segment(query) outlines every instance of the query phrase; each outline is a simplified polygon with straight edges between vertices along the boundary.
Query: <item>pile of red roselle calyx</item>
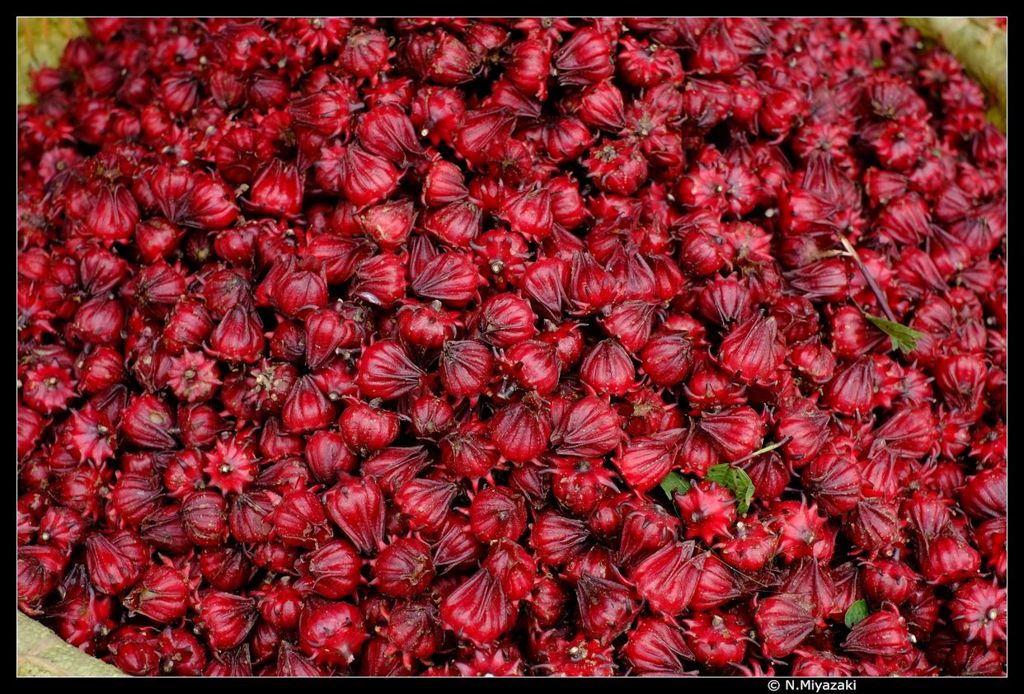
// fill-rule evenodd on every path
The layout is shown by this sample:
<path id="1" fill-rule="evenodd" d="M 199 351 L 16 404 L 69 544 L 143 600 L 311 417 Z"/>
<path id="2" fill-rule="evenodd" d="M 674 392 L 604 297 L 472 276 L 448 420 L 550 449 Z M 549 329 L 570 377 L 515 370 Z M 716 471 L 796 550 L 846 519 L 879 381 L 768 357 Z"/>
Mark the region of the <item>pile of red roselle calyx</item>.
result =
<path id="1" fill-rule="evenodd" d="M 330 19 L 90 20 L 91 36 L 70 41 L 59 65 L 34 74 L 37 104 L 18 109 L 18 605 L 72 644 L 134 675 L 1000 675 L 1006 668 L 1006 143 L 985 119 L 986 97 L 950 55 L 894 20 L 622 19 Z"/>

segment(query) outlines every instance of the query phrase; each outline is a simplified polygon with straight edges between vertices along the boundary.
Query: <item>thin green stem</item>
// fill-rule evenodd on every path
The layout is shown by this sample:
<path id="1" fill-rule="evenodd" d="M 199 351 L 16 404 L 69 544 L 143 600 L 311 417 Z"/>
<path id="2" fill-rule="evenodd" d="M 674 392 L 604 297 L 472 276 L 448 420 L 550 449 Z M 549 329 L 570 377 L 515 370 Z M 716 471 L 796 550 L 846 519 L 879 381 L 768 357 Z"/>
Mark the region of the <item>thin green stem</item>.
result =
<path id="1" fill-rule="evenodd" d="M 772 451 L 788 443 L 792 438 L 791 436 L 787 436 L 779 441 L 763 447 L 733 462 L 732 465 L 734 466 L 747 461 L 765 453 Z"/>
<path id="2" fill-rule="evenodd" d="M 868 270 L 854 247 L 842 232 L 836 231 L 837 236 L 844 248 L 857 265 L 861 273 L 865 279 L 869 287 L 878 300 L 881 308 L 887 319 L 894 322 L 899 322 L 890 307 L 884 294 L 878 285 L 874 277 Z"/>

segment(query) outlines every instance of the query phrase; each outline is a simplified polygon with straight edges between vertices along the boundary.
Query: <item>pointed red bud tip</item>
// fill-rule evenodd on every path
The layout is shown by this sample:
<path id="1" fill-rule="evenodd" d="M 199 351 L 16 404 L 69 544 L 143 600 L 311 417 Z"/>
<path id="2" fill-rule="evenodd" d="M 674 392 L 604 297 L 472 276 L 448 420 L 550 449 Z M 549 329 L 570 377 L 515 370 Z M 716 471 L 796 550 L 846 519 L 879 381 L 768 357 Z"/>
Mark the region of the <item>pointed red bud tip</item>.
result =
<path id="1" fill-rule="evenodd" d="M 619 342 L 610 338 L 598 343 L 588 352 L 580 366 L 580 377 L 583 382 L 599 393 L 617 396 L 625 394 L 635 383 L 635 368 L 631 358 Z"/>
<path id="2" fill-rule="evenodd" d="M 543 563 L 558 567 L 563 566 L 583 553 L 591 537 L 591 533 L 583 521 L 564 516 L 549 510 L 541 513 L 534 522 L 530 537 L 530 543 Z"/>
<path id="3" fill-rule="evenodd" d="M 944 585 L 964 580 L 976 574 L 981 564 L 981 558 L 978 552 L 972 547 L 958 538 L 950 536 L 940 536 L 928 542 L 928 550 L 922 553 L 919 566 L 924 577 L 929 581 Z"/>
<path id="4" fill-rule="evenodd" d="M 286 273 L 275 282 L 272 289 L 272 299 L 274 304 L 284 315 L 294 318 L 303 318 L 313 311 L 323 308 L 327 304 L 328 292 L 326 282 L 322 276 L 307 270 L 295 270 Z"/>
<path id="5" fill-rule="evenodd" d="M 636 437 L 623 447 L 622 451 L 612 461 L 630 488 L 640 493 L 648 491 L 660 483 L 671 470 L 673 462 L 671 443 L 660 437 L 651 438 L 643 437 Z"/>
<path id="6" fill-rule="evenodd" d="M 119 638 L 124 631 L 119 631 L 111 638 L 108 648 L 113 657 L 113 663 L 122 671 L 133 676 L 154 676 L 159 674 L 160 655 L 154 645 L 140 636 L 129 635 Z"/>
<path id="7" fill-rule="evenodd" d="M 388 61 L 393 55 L 388 38 L 384 32 L 374 29 L 358 29 L 351 32 L 341 43 L 339 59 L 347 71 L 359 77 L 377 79 L 381 71 L 385 69 Z"/>
<path id="8" fill-rule="evenodd" d="M 494 360 L 492 352 L 484 343 L 474 340 L 453 340 L 445 342 L 441 350 L 440 367 L 440 378 L 447 392 L 457 398 L 477 396 L 483 392 L 493 374 Z"/>
<path id="9" fill-rule="evenodd" d="M 413 447 L 389 447 L 373 455 L 363 462 L 362 471 L 363 475 L 375 478 L 382 489 L 390 495 L 394 495 L 397 491 L 410 482 L 431 463 L 431 458 L 423 445 Z"/>
<path id="10" fill-rule="evenodd" d="M 176 443 L 172 432 L 175 427 L 174 413 L 168 405 L 153 395 L 146 394 L 132 398 L 122 414 L 121 431 L 125 438 L 140 447 L 158 449 L 175 447 Z"/>
<path id="11" fill-rule="evenodd" d="M 803 343 L 794 345 L 788 356 L 789 362 L 806 378 L 815 384 L 822 385 L 830 381 L 835 371 L 836 363 L 834 355 L 816 338 Z"/>
<path id="12" fill-rule="evenodd" d="M 317 547 L 331 537 L 332 532 L 327 522 L 327 518 L 324 508 L 316 494 L 308 490 L 300 489 L 284 495 L 274 512 L 272 537 L 278 539 L 287 546 L 313 548 Z"/>
<path id="13" fill-rule="evenodd" d="M 551 319 L 558 319 L 567 305 L 568 300 L 566 289 L 569 273 L 567 264 L 558 257 L 541 259 L 533 263 L 527 268 L 521 283 L 521 290 L 533 303 L 544 316 Z"/>
<path id="14" fill-rule="evenodd" d="M 913 648 L 905 621 L 899 614 L 884 609 L 870 615 L 855 625 L 843 643 L 842 648 L 849 653 L 890 657 L 903 655 Z"/>
<path id="15" fill-rule="evenodd" d="M 640 504 L 628 504 L 623 511 L 623 517 L 619 546 L 616 558 L 623 566 L 629 566 L 641 560 L 653 552 L 680 538 L 681 534 L 681 523 L 677 517 L 658 504 L 647 502 Z"/>
<path id="16" fill-rule="evenodd" d="M 514 46 L 505 70 L 505 77 L 524 93 L 543 101 L 547 94 L 547 81 L 550 75 L 551 65 L 551 49 L 547 42 L 537 39 L 527 39 Z"/>
<path id="17" fill-rule="evenodd" d="M 552 201 L 549 192 L 544 189 L 528 189 L 516 193 L 507 195 L 503 200 L 500 215 L 507 221 L 513 230 L 535 240 L 541 240 L 547 238 L 552 232 L 553 217 L 552 212 Z"/>
<path id="18" fill-rule="evenodd" d="M 400 309 L 397 317 L 398 331 L 403 340 L 409 344 L 428 350 L 436 350 L 456 336 L 461 320 L 456 312 L 444 309 L 440 302 L 432 302 L 428 304 L 418 304 L 410 302 Z"/>
<path id="19" fill-rule="evenodd" d="M 615 298 L 616 289 L 614 279 L 607 270 L 589 253 L 580 252 L 573 255 L 570 262 L 568 281 L 566 285 L 567 294 L 574 305 L 581 311 L 592 312 L 605 306 Z"/>
<path id="20" fill-rule="evenodd" d="M 383 548 L 373 562 L 374 583 L 381 592 L 392 597 L 409 598 L 423 592 L 434 578 L 435 570 L 430 548 L 422 541 L 415 538 L 400 538 Z"/>
<path id="21" fill-rule="evenodd" d="M 97 190 L 91 209 L 85 217 L 86 229 L 104 244 L 108 246 L 116 242 L 124 243 L 130 241 L 140 219 L 140 212 L 137 204 L 128 189 L 123 186 L 102 187 Z"/>
<path id="22" fill-rule="evenodd" d="M 431 36 L 421 36 L 419 39 L 432 45 L 422 47 L 424 60 L 411 60 L 423 76 L 443 85 L 458 85 L 473 79 L 479 65 L 479 58 L 471 52 L 464 43 L 445 31 L 441 31 Z M 414 52 L 410 46 L 410 53 Z"/>
<path id="23" fill-rule="evenodd" d="M 466 198 L 468 194 L 462 170 L 454 163 L 440 159 L 432 162 L 426 174 L 422 189 L 423 203 L 430 207 L 443 207 L 451 203 L 457 202 Z"/>
<path id="24" fill-rule="evenodd" d="M 280 495 L 266 490 L 255 490 L 235 497 L 231 502 L 231 506 L 228 518 L 231 535 L 240 542 L 249 543 L 258 543 L 267 541 L 272 530 L 271 519 L 274 507 L 280 502 Z"/>
<path id="25" fill-rule="evenodd" d="M 634 354 L 641 350 L 649 340 L 654 326 L 654 305 L 645 300 L 627 300 L 614 307 L 611 312 L 603 322 L 603 327 L 608 334 L 617 339 L 626 350 Z M 614 269 L 628 275 L 629 271 L 622 264 Z M 638 292 L 646 295 L 646 288 Z"/>
<path id="26" fill-rule="evenodd" d="M 331 88 L 293 100 L 288 108 L 294 123 L 312 129 L 325 136 L 332 137 L 345 130 L 350 121 L 353 102 L 357 97 L 353 89 L 343 84 L 335 84 Z"/>
<path id="27" fill-rule="evenodd" d="M 373 554 L 383 543 L 385 520 L 385 503 L 382 491 L 372 477 L 360 478 L 353 477 L 343 480 L 323 494 L 326 513 L 363 555 Z"/>
<path id="28" fill-rule="evenodd" d="M 766 317 L 762 314 L 756 314 L 739 325 L 727 334 L 720 345 L 719 359 L 722 366 L 728 373 L 735 374 L 743 383 L 763 383 L 771 381 L 776 371 L 781 365 L 785 356 L 785 346 L 780 337 L 776 319 L 771 316 Z"/>
<path id="29" fill-rule="evenodd" d="M 476 295 L 483 281 L 469 256 L 458 253 L 442 253 L 429 260 L 413 278 L 409 286 L 415 294 L 427 300 L 437 300 L 452 308 L 460 308 L 466 306 Z"/>
<path id="30" fill-rule="evenodd" d="M 486 162 L 488 153 L 495 143 L 508 140 L 517 119 L 509 110 L 502 108 L 492 108 L 473 111 L 466 114 L 454 137 L 454 150 L 472 166 L 479 166 Z"/>
<path id="31" fill-rule="evenodd" d="M 316 369 L 323 365 L 332 358 L 346 336 L 347 328 L 343 318 L 335 311 L 330 309 L 319 309 L 311 312 L 305 317 L 305 356 L 307 365 L 312 369 Z"/>
<path id="32" fill-rule="evenodd" d="M 387 251 L 395 251 L 406 243 L 416 217 L 416 212 L 412 200 L 397 200 L 383 203 L 370 208 L 359 215 L 359 222 L 365 232 L 378 246 Z"/>
<path id="33" fill-rule="evenodd" d="M 315 175 L 318 183 L 327 191 L 344 194 L 347 200 L 359 207 L 363 207 L 383 201 L 395 190 L 402 175 L 389 160 L 367 151 L 357 144 L 325 147 L 316 163 Z"/>
<path id="34" fill-rule="evenodd" d="M 599 398 L 591 396 L 580 399 L 573 403 L 566 414 L 562 416 L 552 435 L 552 442 L 558 455 L 586 457 L 600 457 L 614 450 L 622 438 L 620 417 L 610 405 Z"/>
<path id="35" fill-rule="evenodd" d="M 448 481 L 428 479 L 414 479 L 395 492 L 394 501 L 403 514 L 408 517 L 409 526 L 414 530 L 435 533 L 440 529 L 446 518 L 452 503 L 459 492 L 458 486 Z"/>
<path id="36" fill-rule="evenodd" d="M 537 569 L 536 562 L 525 548 L 511 540 L 504 539 L 494 542 L 482 566 L 492 572 L 498 579 L 508 599 L 514 603 L 529 596 L 535 584 L 537 577 Z"/>
<path id="37" fill-rule="evenodd" d="M 647 601 L 652 610 L 671 616 L 679 615 L 687 608 L 694 595 L 700 575 L 700 567 L 690 561 L 694 552 L 694 542 L 676 543 L 667 544 L 631 569 L 630 578 L 640 596 Z"/>
<path id="38" fill-rule="evenodd" d="M 335 600 L 353 595 L 360 583 L 362 562 L 352 544 L 340 539 L 332 539 L 324 543 L 308 556 L 306 567 L 313 584 L 315 592 L 327 599 Z"/>
<path id="39" fill-rule="evenodd" d="M 698 425 L 727 460 L 736 461 L 750 454 L 761 445 L 765 432 L 765 425 L 761 415 L 749 407 L 736 407 L 716 413 L 703 415 Z"/>
<path id="40" fill-rule="evenodd" d="M 776 419 L 775 429 L 777 438 L 783 444 L 781 449 L 785 457 L 796 468 L 801 467 L 816 456 L 828 439 L 828 414 L 808 403 L 780 409 Z"/>
<path id="41" fill-rule="evenodd" d="M 113 595 L 121 594 L 135 583 L 141 576 L 148 560 L 148 552 L 144 544 L 137 535 L 127 530 L 121 530 L 108 535 L 95 533 L 86 538 L 86 565 L 92 585 L 101 592 Z"/>
<path id="42" fill-rule="evenodd" d="M 185 614 L 189 604 L 189 587 L 180 571 L 172 566 L 152 565 L 147 570 L 133 590 L 124 600 L 125 607 L 134 613 L 138 613 L 160 624 L 167 624 L 179 619 Z"/>
<path id="43" fill-rule="evenodd" d="M 359 654 L 368 636 L 366 630 L 364 616 L 358 607 L 344 602 L 307 601 L 300 615 L 298 628 L 299 644 L 303 652 L 319 664 L 346 668 Z"/>
<path id="44" fill-rule="evenodd" d="M 482 490 L 474 497 L 470 507 L 470 522 L 474 535 L 483 543 L 489 544 L 501 539 L 518 540 L 526 528 L 527 518 L 524 498 L 505 487 L 498 486 Z"/>
<path id="45" fill-rule="evenodd" d="M 367 397 L 392 400 L 414 391 L 419 387 L 423 372 L 411 360 L 403 348 L 394 340 L 381 340 L 366 348 L 360 360 L 356 381 L 361 392 Z"/>
<path id="46" fill-rule="evenodd" d="M 303 195 L 303 180 L 296 167 L 291 164 L 286 164 L 279 159 L 274 159 L 260 170 L 252 184 L 249 203 L 255 210 L 268 214 L 288 217 L 298 214 L 301 210 Z"/>
<path id="47" fill-rule="evenodd" d="M 732 492 L 709 480 L 703 480 L 692 486 L 685 494 L 675 494 L 675 502 L 686 529 L 686 538 L 700 538 L 707 545 L 713 544 L 716 538 L 722 538 L 730 535 L 732 526 L 736 519 L 736 500 Z"/>
<path id="48" fill-rule="evenodd" d="M 547 448 L 551 432 L 550 410 L 539 397 L 528 396 L 523 401 L 506 406 L 497 412 L 489 421 L 491 440 L 505 458 L 514 462 L 522 463 L 535 458 Z"/>
<path id="49" fill-rule="evenodd" d="M 556 232 L 560 226 L 568 231 L 578 228 L 590 217 L 590 213 L 587 209 L 581 192 L 579 182 L 570 175 L 556 177 L 547 182 L 547 189 L 551 195 L 552 215 L 556 224 L 552 230 Z M 592 139 L 588 139 L 585 146 L 589 147 L 592 143 Z M 561 238 L 567 236 L 563 234 Z"/>
<path id="50" fill-rule="evenodd" d="M 686 333 L 669 333 L 654 337 L 646 342 L 639 354 L 643 370 L 650 378 L 653 383 L 659 386 L 668 387 L 679 384 L 689 376 L 694 365 L 692 340 Z"/>
<path id="51" fill-rule="evenodd" d="M 454 411 L 451 405 L 444 399 L 429 395 L 424 395 L 414 401 L 410 414 L 410 424 L 415 435 L 422 438 L 435 438 L 445 435 L 454 424 Z"/>
<path id="52" fill-rule="evenodd" d="M 649 165 L 647 159 L 634 143 L 624 140 L 605 140 L 590 150 L 590 156 L 582 161 L 589 176 L 600 189 L 606 192 L 621 195 L 633 195 L 648 176 Z"/>
<path id="53" fill-rule="evenodd" d="M 355 267 L 355 276 L 350 288 L 350 295 L 364 300 L 376 306 L 387 308 L 392 306 L 405 296 L 407 285 L 405 264 L 400 257 L 390 254 L 379 254 L 362 261 Z"/>
<path id="54" fill-rule="evenodd" d="M 618 70 L 629 85 L 639 88 L 648 88 L 662 82 L 681 82 L 683 77 L 683 67 L 678 53 L 665 47 L 653 46 L 632 37 L 624 37 L 621 42 L 621 47 L 617 57 Z"/>
<path id="55" fill-rule="evenodd" d="M 33 611 L 38 608 L 38 603 L 56 588 L 67 562 L 67 557 L 58 548 L 42 545 L 29 545 L 19 548 L 17 564 L 17 587 L 19 604 L 30 607 Z"/>
<path id="56" fill-rule="evenodd" d="M 798 648 L 817 626 L 817 620 L 813 614 L 813 607 L 808 597 L 802 595 L 783 594 L 772 596 L 760 602 L 754 616 L 754 620 L 762 640 L 762 648 L 765 656 L 776 658 L 785 657 Z"/>
<path id="57" fill-rule="evenodd" d="M 324 234 L 311 239 L 306 248 L 306 256 L 315 259 L 321 263 L 326 281 L 331 285 L 345 284 L 356 273 L 357 267 L 372 255 L 372 245 L 364 239 L 340 237 L 334 234 Z"/>
<path id="58" fill-rule="evenodd" d="M 201 490 L 192 493 L 183 500 L 181 510 L 183 527 L 190 540 L 198 545 L 212 547 L 222 544 L 226 538 L 228 533 L 227 507 L 223 497 L 216 492 Z"/>
<path id="59" fill-rule="evenodd" d="M 916 582 L 920 579 L 917 573 L 906 564 L 900 561 L 888 559 L 880 559 L 868 563 L 862 567 L 861 574 L 865 592 L 869 599 L 878 604 L 888 602 L 898 606 L 906 602 L 914 591 Z"/>
<path id="60" fill-rule="evenodd" d="M 283 404 L 282 411 L 282 421 L 287 431 L 299 433 L 326 428 L 335 416 L 334 406 L 315 383 L 312 377 L 307 375 L 300 378 L 295 382 Z"/>
<path id="61" fill-rule="evenodd" d="M 413 124 L 406 112 L 398 104 L 385 104 L 372 109 L 362 116 L 356 129 L 357 135 L 361 144 L 368 152 L 383 157 L 392 163 L 400 166 L 421 156 L 423 149 L 415 132 Z"/>
<path id="62" fill-rule="evenodd" d="M 197 625 L 200 625 L 210 646 L 218 650 L 228 650 L 239 646 L 248 636 L 258 617 L 255 599 L 215 590 L 207 593 L 201 600 L 198 607 Z"/>
<path id="63" fill-rule="evenodd" d="M 595 84 L 612 76 L 614 72 L 613 47 L 608 38 L 595 28 L 585 27 L 578 30 L 564 43 L 554 55 L 553 61 L 559 82 L 563 85 L 584 85 Z"/>
<path id="64" fill-rule="evenodd" d="M 428 658 L 436 652 L 441 645 L 443 636 L 438 609 L 432 602 L 419 601 L 402 603 L 391 612 L 388 619 L 387 640 L 390 648 L 414 658 Z"/>
<path id="65" fill-rule="evenodd" d="M 102 345 L 118 345 L 122 342 L 121 333 L 125 323 L 125 309 L 120 301 L 99 296 L 88 300 L 81 304 L 74 316 L 72 324 L 72 331 L 80 339 L 91 344 Z"/>
<path id="66" fill-rule="evenodd" d="M 861 498 L 862 475 L 855 457 L 851 454 L 839 454 L 826 451 L 811 461 L 803 470 L 804 484 L 821 510 L 832 517 L 852 510 Z"/>
<path id="67" fill-rule="evenodd" d="M 738 522 L 731 538 L 724 540 L 720 547 L 720 555 L 727 564 L 742 571 L 756 571 L 761 569 L 774 557 L 778 542 L 778 536 L 773 532 L 760 519 L 748 519 Z"/>
<path id="68" fill-rule="evenodd" d="M 674 624 L 668 619 L 657 617 L 641 617 L 638 621 L 636 627 L 627 633 L 627 642 L 623 649 L 624 654 L 631 665 L 639 674 L 658 675 L 680 675 L 687 674 L 687 661 L 693 660 L 695 656 L 684 638 L 684 630 Z"/>
<path id="69" fill-rule="evenodd" d="M 1002 517 L 1006 514 L 1008 501 L 1007 490 L 1007 476 L 1005 467 L 992 467 L 981 472 L 968 479 L 967 483 L 960 491 L 960 497 L 961 503 L 968 514 L 975 518 L 982 519 Z"/>
<path id="70" fill-rule="evenodd" d="M 515 612 L 499 580 L 487 569 L 480 569 L 445 598 L 441 606 L 441 615 L 443 626 L 458 637 L 480 645 L 492 642 L 512 627 L 514 622 Z"/>
<path id="71" fill-rule="evenodd" d="M 701 612 L 685 622 L 687 635 L 686 640 L 697 662 L 713 669 L 719 670 L 742 663 L 746 652 L 747 642 L 744 636 L 749 633 L 750 625 L 741 615 L 715 612 Z"/>
<path id="72" fill-rule="evenodd" d="M 460 426 L 442 440 L 440 446 L 442 463 L 448 471 L 457 476 L 475 480 L 489 474 L 498 463 L 500 455 L 498 450 L 490 438 L 488 425 L 472 418 Z"/>
<path id="73" fill-rule="evenodd" d="M 392 443 L 399 433 L 399 420 L 395 413 L 361 402 L 354 402 L 344 409 L 339 420 L 339 426 L 347 444 L 353 451 L 364 452 L 373 452 L 385 448 Z"/>
<path id="74" fill-rule="evenodd" d="M 545 126 L 544 135 L 544 141 L 547 152 L 553 161 L 560 163 L 574 159 L 583 154 L 595 141 L 596 137 L 579 118 L 571 116 L 564 116 Z"/>
<path id="75" fill-rule="evenodd" d="M 537 318 L 528 302 L 516 294 L 506 292 L 493 295 L 483 303 L 476 315 L 473 324 L 474 329 L 481 339 L 498 349 L 507 349 L 537 334 L 536 323 Z"/>
<path id="76" fill-rule="evenodd" d="M 630 588 L 616 581 L 599 578 L 584 574 L 576 584 L 576 594 L 582 625 L 585 632 L 602 643 L 608 643 L 627 630 L 632 623 L 641 605 Z"/>
<path id="77" fill-rule="evenodd" d="M 238 304 L 234 308 L 230 309 L 214 330 L 210 340 L 212 351 L 225 360 L 250 364 L 258 360 L 264 349 L 265 343 L 262 324 L 257 314 L 242 304 Z"/>
<path id="78" fill-rule="evenodd" d="M 419 134 L 427 138 L 436 146 L 442 141 L 453 147 L 456 133 L 462 121 L 466 106 L 462 93 L 454 89 L 437 87 L 419 90 L 413 101 L 410 113 L 410 117 Z"/>

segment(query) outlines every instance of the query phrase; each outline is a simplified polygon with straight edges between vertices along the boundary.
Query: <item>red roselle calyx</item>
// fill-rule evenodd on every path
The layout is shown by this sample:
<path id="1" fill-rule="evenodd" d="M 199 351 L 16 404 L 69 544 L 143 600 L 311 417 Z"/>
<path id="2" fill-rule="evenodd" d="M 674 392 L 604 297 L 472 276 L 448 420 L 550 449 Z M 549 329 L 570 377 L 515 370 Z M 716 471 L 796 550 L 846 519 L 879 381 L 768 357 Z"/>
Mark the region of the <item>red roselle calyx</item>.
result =
<path id="1" fill-rule="evenodd" d="M 17 108 L 17 605 L 70 643 L 133 675 L 655 675 L 840 676 L 1005 674 L 1007 654 L 1007 152 L 1005 135 L 986 121 L 988 98 L 953 56 L 898 20 L 869 18 L 337 18 L 87 19 L 88 35 L 70 40 L 57 63 L 30 76 L 36 102 Z"/>

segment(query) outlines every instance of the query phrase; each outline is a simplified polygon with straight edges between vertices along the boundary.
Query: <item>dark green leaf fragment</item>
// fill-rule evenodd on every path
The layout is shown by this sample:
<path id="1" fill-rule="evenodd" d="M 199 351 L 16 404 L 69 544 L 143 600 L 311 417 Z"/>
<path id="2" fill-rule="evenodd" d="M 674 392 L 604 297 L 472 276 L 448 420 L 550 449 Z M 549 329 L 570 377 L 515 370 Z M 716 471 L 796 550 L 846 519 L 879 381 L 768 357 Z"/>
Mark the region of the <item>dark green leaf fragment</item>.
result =
<path id="1" fill-rule="evenodd" d="M 862 599 L 852 603 L 846 612 L 844 620 L 845 624 L 848 628 L 852 628 L 857 624 L 868 616 L 869 612 L 866 600 Z"/>
<path id="2" fill-rule="evenodd" d="M 876 327 L 890 337 L 893 349 L 898 349 L 904 352 L 911 352 L 916 346 L 917 342 L 923 335 L 922 333 L 899 323 L 876 316 L 865 314 L 866 319 Z"/>
<path id="3" fill-rule="evenodd" d="M 688 492 L 690 488 L 690 484 L 680 473 L 672 471 L 660 482 L 660 486 L 670 500 L 674 500 L 674 493 L 684 494 Z"/>
<path id="4" fill-rule="evenodd" d="M 742 515 L 748 510 L 755 490 L 752 480 L 745 471 L 727 464 L 719 464 L 709 468 L 707 473 L 706 478 L 732 491 L 737 499 L 737 512 Z"/>

